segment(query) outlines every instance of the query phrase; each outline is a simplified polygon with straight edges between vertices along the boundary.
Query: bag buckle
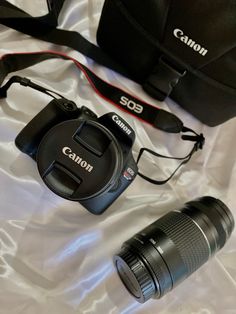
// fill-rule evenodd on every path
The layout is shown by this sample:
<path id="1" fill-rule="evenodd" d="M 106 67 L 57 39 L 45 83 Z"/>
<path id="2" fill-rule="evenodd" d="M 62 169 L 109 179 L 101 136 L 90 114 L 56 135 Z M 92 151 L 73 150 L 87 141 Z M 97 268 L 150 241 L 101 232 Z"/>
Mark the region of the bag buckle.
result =
<path id="1" fill-rule="evenodd" d="M 177 84 L 178 83 L 180 78 L 184 76 L 187 72 L 185 70 L 181 72 L 175 68 L 165 60 L 161 56 L 158 63 L 155 67 L 153 71 L 149 76 L 146 81 L 143 85 L 143 89 L 149 94 L 155 98 L 161 101 L 162 101 L 168 96 L 169 96 L 173 89 Z"/>

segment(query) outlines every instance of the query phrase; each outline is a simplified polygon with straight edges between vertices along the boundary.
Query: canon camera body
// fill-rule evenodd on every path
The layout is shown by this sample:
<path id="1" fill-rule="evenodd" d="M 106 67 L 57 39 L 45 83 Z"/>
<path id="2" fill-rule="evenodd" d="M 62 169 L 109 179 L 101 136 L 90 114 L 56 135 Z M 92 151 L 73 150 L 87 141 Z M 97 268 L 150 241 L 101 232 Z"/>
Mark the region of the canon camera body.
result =
<path id="1" fill-rule="evenodd" d="M 91 110 L 85 107 L 78 108 L 74 103 L 65 99 L 54 99 L 38 114 L 33 118 L 19 134 L 15 141 L 17 147 L 36 161 L 40 175 L 48 188 L 58 195 L 66 199 L 73 201 L 77 201 L 94 214 L 101 214 L 129 185 L 134 179 L 138 171 L 137 166 L 132 155 L 132 148 L 135 138 L 134 130 L 118 115 L 112 112 L 104 115 L 98 118 Z"/>

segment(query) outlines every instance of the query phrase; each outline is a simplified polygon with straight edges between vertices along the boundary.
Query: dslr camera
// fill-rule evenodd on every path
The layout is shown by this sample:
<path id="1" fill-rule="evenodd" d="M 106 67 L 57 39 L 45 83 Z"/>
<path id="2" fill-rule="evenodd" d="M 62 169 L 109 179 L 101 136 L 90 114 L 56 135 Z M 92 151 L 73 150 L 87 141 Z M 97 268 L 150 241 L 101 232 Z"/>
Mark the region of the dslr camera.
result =
<path id="1" fill-rule="evenodd" d="M 81 204 L 93 214 L 102 214 L 130 184 L 134 179 L 138 171 L 137 165 L 132 154 L 132 148 L 135 138 L 134 130 L 117 114 L 112 112 L 99 117 L 89 109 L 85 107 L 78 108 L 74 103 L 66 99 L 53 99 L 39 114 L 38 113 L 18 135 L 15 141 L 17 147 L 36 161 L 40 175 L 48 188 L 61 197 L 73 201 L 77 201 Z"/>

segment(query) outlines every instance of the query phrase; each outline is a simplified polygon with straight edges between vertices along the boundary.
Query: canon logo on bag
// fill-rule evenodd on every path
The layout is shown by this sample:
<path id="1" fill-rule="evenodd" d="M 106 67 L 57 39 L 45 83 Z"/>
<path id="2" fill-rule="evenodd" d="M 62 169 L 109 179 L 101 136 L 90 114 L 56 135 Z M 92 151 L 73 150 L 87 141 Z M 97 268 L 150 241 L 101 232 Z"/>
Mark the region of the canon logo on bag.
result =
<path id="1" fill-rule="evenodd" d="M 185 35 L 183 31 L 179 29 L 175 29 L 173 33 L 176 38 L 177 38 L 185 44 L 203 56 L 205 56 L 208 52 L 208 50 L 203 47 L 199 44 L 194 41 L 194 40 L 190 38 L 186 35 Z"/>

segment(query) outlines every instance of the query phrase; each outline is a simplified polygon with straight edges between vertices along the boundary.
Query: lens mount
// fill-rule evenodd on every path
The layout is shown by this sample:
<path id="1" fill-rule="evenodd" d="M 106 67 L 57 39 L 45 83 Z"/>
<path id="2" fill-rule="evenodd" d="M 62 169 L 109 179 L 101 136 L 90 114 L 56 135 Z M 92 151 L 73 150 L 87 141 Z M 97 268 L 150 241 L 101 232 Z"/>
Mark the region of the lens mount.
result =
<path id="1" fill-rule="evenodd" d="M 144 261 L 134 253 L 123 247 L 118 256 L 117 254 L 114 258 L 114 262 L 117 269 L 119 275 L 122 281 L 130 293 L 132 295 L 136 298 L 138 302 L 143 303 L 152 297 L 156 292 L 156 287 L 152 276 L 143 262 Z"/>

